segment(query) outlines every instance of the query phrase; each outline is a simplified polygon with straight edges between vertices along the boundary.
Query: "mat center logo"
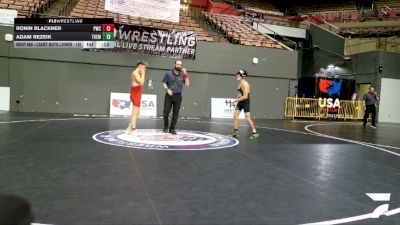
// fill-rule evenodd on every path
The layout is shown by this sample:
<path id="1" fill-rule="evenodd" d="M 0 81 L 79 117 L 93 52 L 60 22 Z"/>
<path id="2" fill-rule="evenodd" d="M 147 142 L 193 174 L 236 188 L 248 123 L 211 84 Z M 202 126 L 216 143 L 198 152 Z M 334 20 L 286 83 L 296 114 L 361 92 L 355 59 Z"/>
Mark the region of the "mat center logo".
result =
<path id="1" fill-rule="evenodd" d="M 239 141 L 230 137 L 218 134 L 199 131 L 178 130 L 178 135 L 173 135 L 168 133 L 164 133 L 160 130 L 154 129 L 139 129 L 135 135 L 127 135 L 125 130 L 117 130 L 101 132 L 93 135 L 93 139 L 99 142 L 106 144 L 117 146 L 139 149 L 143 149 L 162 150 L 166 151 L 171 150 L 207 150 L 227 148 L 237 145 Z"/>

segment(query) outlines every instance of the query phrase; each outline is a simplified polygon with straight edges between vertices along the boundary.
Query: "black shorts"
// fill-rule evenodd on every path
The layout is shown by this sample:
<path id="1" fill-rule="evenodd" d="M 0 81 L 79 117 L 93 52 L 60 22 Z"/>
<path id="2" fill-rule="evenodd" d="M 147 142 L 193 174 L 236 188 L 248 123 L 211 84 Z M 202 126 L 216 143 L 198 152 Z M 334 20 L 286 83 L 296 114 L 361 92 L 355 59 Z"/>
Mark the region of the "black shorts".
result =
<path id="1" fill-rule="evenodd" d="M 250 111 L 250 100 L 247 100 L 239 102 L 236 106 L 235 111 L 240 112 L 242 111 L 240 110 L 244 110 L 245 113 L 249 113 Z"/>

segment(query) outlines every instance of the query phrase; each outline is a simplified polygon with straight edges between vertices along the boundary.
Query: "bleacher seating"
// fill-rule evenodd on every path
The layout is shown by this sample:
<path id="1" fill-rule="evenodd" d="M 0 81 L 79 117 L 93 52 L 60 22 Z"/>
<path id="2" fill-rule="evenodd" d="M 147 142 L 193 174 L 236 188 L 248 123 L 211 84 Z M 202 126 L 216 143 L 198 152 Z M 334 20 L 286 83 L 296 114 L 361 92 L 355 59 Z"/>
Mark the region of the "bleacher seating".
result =
<path id="1" fill-rule="evenodd" d="M 311 15 L 317 17 L 326 21 L 329 23 L 355 23 L 359 22 L 375 20 L 386 21 L 395 21 L 400 20 L 400 0 L 375 0 L 374 3 L 378 13 L 373 15 L 368 15 L 363 11 L 358 12 L 356 9 L 356 5 L 353 0 L 346 3 L 340 3 L 332 4 L 324 3 L 317 6 L 311 6 L 304 5 L 298 10 L 303 14 Z"/>
<path id="2" fill-rule="evenodd" d="M 342 28 L 341 30 L 341 34 L 344 35 L 350 35 L 355 36 L 353 35 L 360 36 L 378 36 L 376 35 L 382 36 L 386 35 L 387 36 L 395 36 L 396 32 L 398 35 L 400 31 L 400 26 L 396 27 L 364 27 L 346 28 Z"/>
<path id="3" fill-rule="evenodd" d="M 400 10 L 400 1 L 398 0 L 375 0 L 374 2 L 375 6 L 378 10 L 379 11 L 387 9 L 385 6 L 386 6 L 393 10 Z"/>
<path id="4" fill-rule="evenodd" d="M 227 36 L 229 40 L 233 43 L 251 46 L 263 47 L 272 48 L 277 48 L 281 50 L 282 46 L 269 39 L 262 34 L 245 24 L 244 18 L 239 16 L 227 15 L 210 13 L 205 11 L 203 14 L 205 19 L 217 30 Z"/>
<path id="5" fill-rule="evenodd" d="M 317 17 L 328 22 L 329 23 L 355 23 L 359 21 L 359 13 L 356 11 L 346 11 L 342 12 L 326 12 L 312 13 L 311 15 L 315 17 Z"/>
<path id="6" fill-rule="evenodd" d="M 266 14 L 283 16 L 283 13 L 272 3 L 268 1 L 260 0 L 237 0 L 237 2 L 246 8 L 260 13 Z"/>
<path id="7" fill-rule="evenodd" d="M 197 33 L 197 40 L 202 41 L 214 41 L 212 37 L 200 27 L 200 25 L 190 18 L 188 14 L 181 9 L 180 15 L 180 19 L 179 23 L 172 22 L 159 20 L 149 19 L 121 14 L 111 12 L 104 10 L 105 4 L 105 0 L 80 0 L 77 4 L 73 9 L 70 16 L 74 17 L 93 18 L 114 18 L 114 23 L 127 24 L 131 24 L 161 28 L 168 29 L 175 29 L 182 30 L 193 31 Z"/>
<path id="8" fill-rule="evenodd" d="M 253 7 L 246 7 L 246 9 L 254 11 L 258 13 L 269 15 L 283 16 L 284 14 L 282 12 L 276 11 L 266 10 Z"/>
<path id="9" fill-rule="evenodd" d="M 49 8 L 51 4 L 55 2 L 55 0 L 0 0 L 0 8 L 7 9 L 13 9 L 18 11 L 18 18 L 22 18 L 31 17 L 38 14 L 38 13 L 42 13 Z"/>
<path id="10" fill-rule="evenodd" d="M 316 17 L 320 19 L 322 19 L 329 23 L 356 23 L 366 21 L 363 14 L 359 12 L 353 11 L 348 11 L 346 12 L 337 12 L 319 13 L 315 13 L 308 15 L 314 17 Z M 368 21 L 374 21 L 372 20 L 381 21 L 399 21 L 400 19 L 400 10 L 387 10 L 384 12 L 382 11 L 378 12 L 378 14 L 373 17 L 368 17 Z"/>
<path id="11" fill-rule="evenodd" d="M 306 4 L 304 3 L 298 8 L 298 12 L 302 14 L 311 14 L 319 12 L 320 13 L 338 12 L 342 12 L 357 11 L 356 5 L 355 1 L 339 2 L 334 3 L 332 2 L 324 2 L 322 1 L 317 4 Z"/>
<path id="12" fill-rule="evenodd" d="M 237 0 L 242 6 L 246 6 L 247 9 L 247 7 L 259 9 L 267 11 L 275 12 L 279 12 L 279 9 L 272 3 L 268 1 L 262 0 Z"/>
<path id="13" fill-rule="evenodd" d="M 387 10 L 383 11 L 383 10 L 378 13 L 378 19 L 381 21 L 399 21 L 400 19 L 400 9 L 397 9 L 393 10 Z"/>
<path id="14" fill-rule="evenodd" d="M 255 21 L 259 23 L 262 23 L 274 25 L 285 26 L 290 27 L 290 26 L 289 22 L 285 21 L 281 21 L 268 19 L 258 18 L 253 18 L 249 20 Z"/>
<path id="15" fill-rule="evenodd" d="M 238 0 L 231 2 L 232 3 L 242 7 L 243 8 L 254 11 L 260 13 L 266 14 L 273 15 L 283 16 L 283 13 L 272 3 L 267 1 L 261 0 Z M 213 2 L 229 3 L 229 1 L 223 0 L 213 0 Z"/>

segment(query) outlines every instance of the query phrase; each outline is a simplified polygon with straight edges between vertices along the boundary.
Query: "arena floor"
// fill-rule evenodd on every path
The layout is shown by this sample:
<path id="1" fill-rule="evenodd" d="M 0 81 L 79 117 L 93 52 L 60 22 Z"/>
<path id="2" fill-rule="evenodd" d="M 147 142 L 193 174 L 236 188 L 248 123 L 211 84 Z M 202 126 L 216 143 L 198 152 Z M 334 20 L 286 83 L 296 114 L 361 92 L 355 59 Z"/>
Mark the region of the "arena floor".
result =
<path id="1" fill-rule="evenodd" d="M 224 224 L 228 225 L 251 224 L 305 224 L 309 223 L 328 224 L 400 224 L 400 124 L 379 124 L 377 129 L 368 126 L 364 128 L 361 122 L 342 122 L 275 120 L 255 120 L 261 138 L 257 140 L 248 140 L 248 130 L 242 120 L 240 129 L 241 133 L 239 140 L 224 139 L 232 130 L 232 120 L 214 119 L 192 119 L 182 118 L 177 122 L 178 136 L 164 134 L 157 130 L 162 128 L 162 118 L 143 118 L 138 121 L 139 133 L 146 133 L 141 143 L 134 143 L 122 133 L 128 122 L 128 118 L 92 117 L 72 117 L 71 115 L 4 112 L 0 114 L 0 192 L 22 196 L 32 204 L 35 216 L 35 223 L 64 225 L 102 224 L 106 225 L 139 224 L 166 224 L 183 225 Z M 215 138 L 220 144 L 211 143 Z"/>

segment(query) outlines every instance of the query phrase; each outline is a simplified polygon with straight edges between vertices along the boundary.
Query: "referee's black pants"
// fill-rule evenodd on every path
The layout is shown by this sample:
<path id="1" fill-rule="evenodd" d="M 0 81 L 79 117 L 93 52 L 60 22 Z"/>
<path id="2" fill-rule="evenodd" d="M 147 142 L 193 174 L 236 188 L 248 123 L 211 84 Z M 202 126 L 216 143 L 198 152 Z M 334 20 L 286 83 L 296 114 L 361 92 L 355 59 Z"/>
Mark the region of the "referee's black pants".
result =
<path id="1" fill-rule="evenodd" d="M 370 113 L 372 114 L 372 126 L 375 126 L 376 124 L 376 108 L 374 104 L 372 105 L 366 105 L 366 108 L 363 121 L 363 124 L 366 125 L 367 123 L 368 118 Z"/>
<path id="2" fill-rule="evenodd" d="M 178 119 L 179 113 L 180 108 L 182 100 L 182 96 L 181 93 L 175 93 L 171 96 L 170 97 L 167 93 L 165 96 L 164 103 L 163 115 L 164 121 L 164 129 L 168 129 L 169 122 L 168 121 L 169 115 L 172 107 L 173 107 L 173 111 L 171 125 L 170 123 L 169 129 L 171 130 L 175 129 L 176 124 Z"/>

